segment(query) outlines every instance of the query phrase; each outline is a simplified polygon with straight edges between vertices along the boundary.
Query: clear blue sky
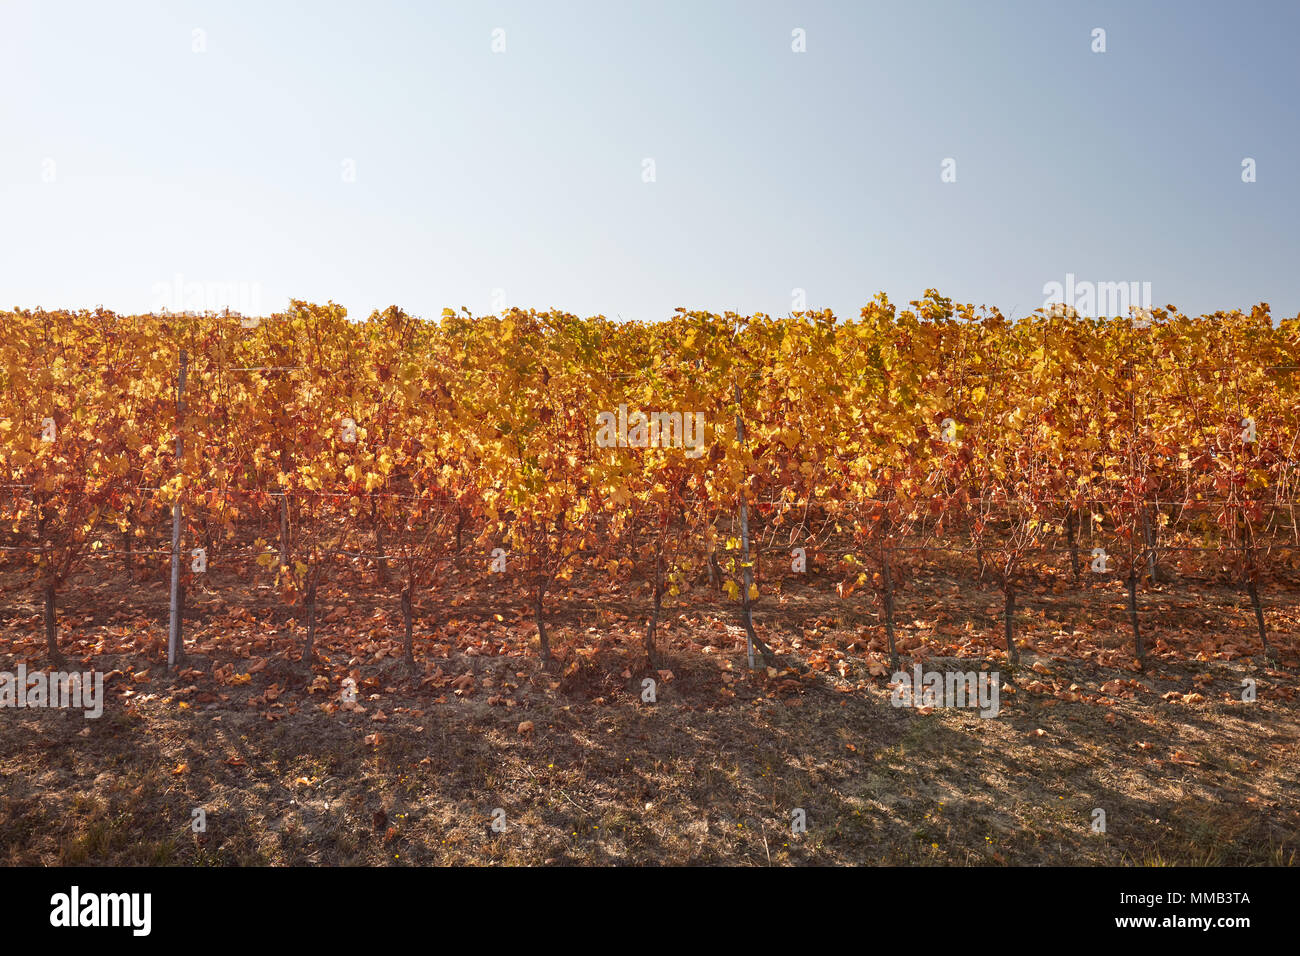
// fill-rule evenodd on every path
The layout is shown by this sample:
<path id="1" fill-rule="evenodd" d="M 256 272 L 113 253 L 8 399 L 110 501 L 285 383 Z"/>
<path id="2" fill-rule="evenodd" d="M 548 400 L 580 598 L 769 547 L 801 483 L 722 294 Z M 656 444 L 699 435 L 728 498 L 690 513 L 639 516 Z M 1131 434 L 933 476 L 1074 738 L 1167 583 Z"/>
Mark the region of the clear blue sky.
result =
<path id="1" fill-rule="evenodd" d="M 448 306 L 493 312 L 493 289 L 510 305 L 653 320 L 678 307 L 787 314 L 795 287 L 806 290 L 808 305 L 852 316 L 879 289 L 901 304 L 934 286 L 950 297 L 1023 313 L 1041 305 L 1049 281 L 1150 282 L 1154 301 L 1194 313 L 1270 301 L 1277 317 L 1300 313 L 1300 2 L 1114 2 L 601 2 L 85 2 L 0 0 L 0 305 L 148 310 L 173 282 L 257 284 L 264 313 L 294 297 L 342 303 L 354 317 L 393 303 L 429 316 Z M 957 182 L 941 183 L 941 162 L 956 159 Z M 1242 183 L 1242 158 L 1255 159 L 1257 182 Z M 1091 52 L 1095 27 L 1106 29 L 1106 53 Z M 793 29 L 806 30 L 806 53 L 791 51 Z M 643 159 L 654 159 L 656 182 L 643 182 Z M 505 30 L 505 52 L 492 52 L 495 28 Z M 355 162 L 356 182 L 344 182 L 343 161 Z"/>

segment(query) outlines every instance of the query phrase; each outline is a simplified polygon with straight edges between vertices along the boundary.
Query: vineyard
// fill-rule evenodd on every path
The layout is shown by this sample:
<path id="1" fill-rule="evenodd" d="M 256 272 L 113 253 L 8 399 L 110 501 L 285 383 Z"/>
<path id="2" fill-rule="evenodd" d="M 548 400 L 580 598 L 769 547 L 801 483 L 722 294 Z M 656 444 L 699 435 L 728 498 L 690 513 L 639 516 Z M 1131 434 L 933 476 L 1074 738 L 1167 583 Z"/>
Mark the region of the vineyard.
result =
<path id="1" fill-rule="evenodd" d="M 145 706 L 151 665 L 166 674 L 168 706 L 219 708 L 241 691 L 257 719 L 271 723 L 309 707 L 364 722 L 367 747 L 381 747 L 386 684 L 406 687 L 405 715 L 457 698 L 532 716 L 521 686 L 558 690 L 581 707 L 644 702 L 644 680 L 708 709 L 758 699 L 794 701 L 822 678 L 843 698 L 888 692 L 892 674 L 925 660 L 966 661 L 999 671 L 1011 694 L 1102 704 L 1147 692 L 1162 668 L 1225 666 L 1231 699 L 1243 674 L 1281 701 L 1292 699 L 1300 648 L 1300 319 L 1274 322 L 1267 307 L 1193 318 L 1165 308 L 1119 319 L 1087 319 L 1065 310 L 1017 318 L 954 303 L 932 291 L 902 310 L 880 295 L 853 320 L 813 311 L 782 318 L 682 311 L 655 325 L 519 310 L 482 318 L 451 311 L 427 321 L 393 307 L 352 322 L 340 307 L 296 302 L 276 316 L 17 311 L 0 314 L 0 652 L 28 662 L 99 661 L 124 705 Z M 510 735 L 530 738 L 536 719 L 510 721 Z"/>

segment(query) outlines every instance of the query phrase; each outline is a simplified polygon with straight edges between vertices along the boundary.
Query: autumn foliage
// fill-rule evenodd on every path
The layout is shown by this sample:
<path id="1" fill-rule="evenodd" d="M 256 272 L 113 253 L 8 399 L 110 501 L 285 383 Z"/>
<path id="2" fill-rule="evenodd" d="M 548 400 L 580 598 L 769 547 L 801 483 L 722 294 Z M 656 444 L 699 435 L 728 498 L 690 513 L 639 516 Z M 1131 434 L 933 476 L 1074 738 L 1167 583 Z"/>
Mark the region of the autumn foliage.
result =
<path id="1" fill-rule="evenodd" d="M 759 609 L 770 584 L 797 573 L 827 581 L 849 605 L 865 597 L 880 608 L 893 642 L 892 599 L 913 566 L 947 552 L 973 556 L 981 580 L 1007 595 L 1007 654 L 1014 659 L 1013 602 L 1038 561 L 1068 562 L 1075 577 L 1115 573 L 1135 587 L 1166 569 L 1192 566 L 1248 588 L 1257 609 L 1259 587 L 1300 567 L 1296 506 L 1300 432 L 1300 320 L 1273 323 L 1266 308 L 1191 318 L 1171 310 L 1108 320 L 1039 312 L 1016 321 L 930 294 L 901 311 L 880 295 L 852 321 L 818 311 L 780 318 L 680 311 L 662 323 L 644 324 L 532 311 L 477 318 L 448 311 L 430 322 L 391 308 L 351 323 L 340 307 L 296 302 L 275 317 L 24 311 L 0 313 L 0 568 L 28 575 L 46 602 L 48 647 L 55 654 L 54 600 L 76 571 L 109 572 L 99 555 L 160 573 L 170 558 L 170 508 L 181 500 L 186 578 L 199 548 L 210 567 L 267 575 L 287 603 L 304 607 L 304 654 L 310 658 L 316 594 L 348 562 L 365 561 L 404 609 L 406 656 L 412 660 L 410 603 L 420 591 L 435 594 L 452 566 L 505 574 L 528 589 L 543 657 L 549 654 L 545 607 L 581 572 L 644 589 L 648 660 L 662 606 L 710 583 L 746 610 Z M 701 450 L 668 439 L 610 447 L 597 442 L 597 416 L 620 410 L 699 414 L 704 424 Z M 177 355 L 189 356 L 184 412 L 177 420 Z"/>

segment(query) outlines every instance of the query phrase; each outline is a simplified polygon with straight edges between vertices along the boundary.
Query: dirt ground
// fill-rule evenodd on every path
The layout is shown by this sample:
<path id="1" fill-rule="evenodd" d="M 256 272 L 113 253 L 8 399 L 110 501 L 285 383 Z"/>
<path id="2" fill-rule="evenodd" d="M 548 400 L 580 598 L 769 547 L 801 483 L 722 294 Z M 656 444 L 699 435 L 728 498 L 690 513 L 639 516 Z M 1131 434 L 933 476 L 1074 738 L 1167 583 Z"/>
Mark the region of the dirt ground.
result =
<path id="1" fill-rule="evenodd" d="M 1260 653 L 1249 604 L 1236 589 L 1200 581 L 1144 587 L 1140 609 L 1152 655 L 1141 670 L 1132 658 L 1120 582 L 1083 588 L 1049 575 L 1022 596 L 1015 624 L 1023 659 L 1011 669 L 1002 648 L 1002 594 L 974 587 L 963 569 L 916 571 L 897 600 L 906 667 L 989 671 L 1000 686 L 1000 713 L 987 719 L 970 709 L 893 706 L 883 624 L 869 595 L 843 602 L 827 580 L 784 586 L 755 609 L 758 631 L 780 655 L 775 667 L 749 671 L 736 606 L 700 587 L 667 607 L 656 674 L 641 666 L 645 596 L 594 581 L 573 589 L 550 610 L 557 660 L 544 668 L 522 597 L 467 576 L 418 601 L 415 674 L 403 664 L 396 596 L 361 579 L 341 582 L 323 599 L 315 665 L 300 663 L 300 614 L 254 580 L 213 580 L 190 594 L 186 662 L 176 675 L 165 669 L 166 592 L 161 574 L 144 583 L 80 578 L 62 598 L 60 628 L 68 669 L 106 672 L 107 703 L 100 720 L 62 710 L 0 709 L 0 861 L 6 864 L 363 865 L 527 864 L 596 865 L 1089 864 L 1294 865 L 1300 848 L 1300 592 L 1277 587 L 1267 593 L 1270 638 L 1281 653 L 1272 665 Z M 36 594 L 17 571 L 0 569 L 0 671 L 47 666 Z M 655 679 L 656 702 L 641 700 L 645 675 Z M 355 704 L 342 696 L 349 676 L 358 686 Z M 1255 681 L 1256 700 L 1243 700 L 1243 680 Z M 801 809 L 807 832 L 791 832 Z"/>

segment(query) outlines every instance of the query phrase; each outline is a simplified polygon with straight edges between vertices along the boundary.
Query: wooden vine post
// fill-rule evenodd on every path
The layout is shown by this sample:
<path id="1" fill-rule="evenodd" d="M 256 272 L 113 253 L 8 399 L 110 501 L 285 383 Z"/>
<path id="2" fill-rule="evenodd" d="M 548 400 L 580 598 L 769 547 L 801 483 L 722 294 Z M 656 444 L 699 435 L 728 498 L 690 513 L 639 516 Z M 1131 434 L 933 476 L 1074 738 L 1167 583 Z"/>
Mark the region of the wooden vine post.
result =
<path id="1" fill-rule="evenodd" d="M 180 545 L 182 510 L 179 487 L 173 507 L 168 651 L 168 670 L 174 669 L 180 661 L 182 654 L 182 638 L 181 621 L 182 609 L 180 597 Z M 178 476 L 181 470 L 181 461 L 183 453 L 182 425 L 184 413 L 184 392 L 187 374 L 187 353 L 183 348 L 179 354 L 179 373 L 177 389 L 176 452 Z"/>
<path id="2" fill-rule="evenodd" d="M 742 561 L 742 621 L 747 637 L 747 661 L 750 669 L 755 668 L 755 648 L 768 663 L 773 659 L 772 651 L 758 636 L 753 625 L 751 591 L 754 580 L 751 557 L 747 501 L 743 489 L 739 496 L 739 516 L 741 531 Z M 738 383 L 733 390 L 736 404 L 736 432 L 738 442 L 743 449 L 745 441 L 743 419 L 741 413 L 741 391 Z"/>
<path id="3" fill-rule="evenodd" d="M 752 620 L 752 609 L 750 594 L 753 578 L 750 562 L 750 548 L 747 501 L 743 489 L 739 497 L 739 514 L 741 530 L 742 556 L 742 616 L 747 638 L 747 660 L 750 670 L 755 667 L 754 649 L 756 637 Z M 735 387 L 737 441 L 743 450 L 745 441 L 743 421 L 741 413 L 741 391 L 738 383 Z"/>

